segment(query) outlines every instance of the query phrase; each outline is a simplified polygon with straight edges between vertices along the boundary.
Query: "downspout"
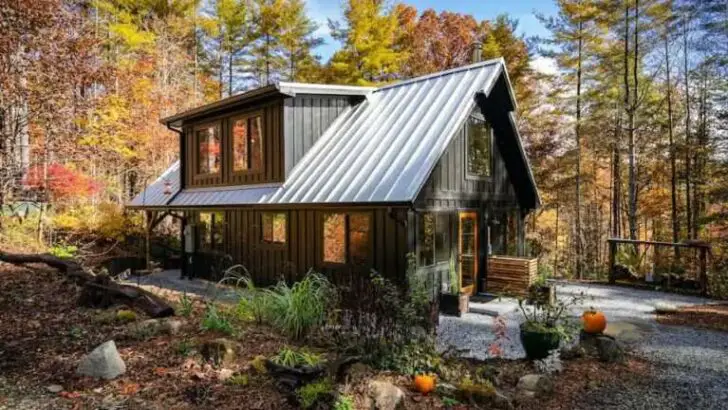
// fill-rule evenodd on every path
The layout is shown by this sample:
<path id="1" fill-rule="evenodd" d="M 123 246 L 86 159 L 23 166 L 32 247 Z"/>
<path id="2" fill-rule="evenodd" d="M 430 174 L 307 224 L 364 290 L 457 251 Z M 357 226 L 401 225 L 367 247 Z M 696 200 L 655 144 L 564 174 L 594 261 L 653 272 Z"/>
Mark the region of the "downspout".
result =
<path id="1" fill-rule="evenodd" d="M 180 165 L 179 180 L 179 189 L 171 195 L 165 205 L 171 203 L 183 188 L 186 164 L 183 160 L 184 144 L 184 133 L 182 129 L 175 128 L 168 123 L 165 123 L 166 128 L 171 131 L 176 132 L 179 136 L 179 148 L 180 156 L 179 161 Z M 186 252 L 185 235 L 184 233 L 187 225 L 187 219 L 183 212 L 182 216 L 180 218 L 181 222 L 180 239 L 182 245 L 180 251 L 180 274 L 181 278 L 189 277 L 191 276 L 187 273 L 188 257 Z"/>

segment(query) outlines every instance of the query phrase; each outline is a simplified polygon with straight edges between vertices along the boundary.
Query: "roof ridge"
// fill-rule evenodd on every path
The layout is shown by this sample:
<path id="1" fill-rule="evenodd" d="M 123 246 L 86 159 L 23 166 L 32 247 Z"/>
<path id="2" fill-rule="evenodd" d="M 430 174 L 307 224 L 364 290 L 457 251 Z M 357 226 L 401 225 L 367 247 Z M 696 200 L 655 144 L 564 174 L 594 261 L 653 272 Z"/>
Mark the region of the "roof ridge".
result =
<path id="1" fill-rule="evenodd" d="M 377 88 L 374 92 L 390 89 L 419 82 L 460 72 L 483 67 L 498 63 L 505 65 L 504 57 L 495 58 L 475 63 L 446 70 L 440 71 L 409 79 Z"/>

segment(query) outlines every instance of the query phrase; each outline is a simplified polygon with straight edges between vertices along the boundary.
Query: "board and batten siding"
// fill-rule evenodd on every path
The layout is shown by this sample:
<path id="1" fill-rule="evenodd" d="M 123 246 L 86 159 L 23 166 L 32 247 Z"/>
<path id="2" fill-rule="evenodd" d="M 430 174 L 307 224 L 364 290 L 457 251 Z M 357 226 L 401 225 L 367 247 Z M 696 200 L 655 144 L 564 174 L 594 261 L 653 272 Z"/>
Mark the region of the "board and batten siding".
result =
<path id="1" fill-rule="evenodd" d="M 282 182 L 284 178 L 283 147 L 283 136 L 282 99 L 275 100 L 239 107 L 213 117 L 202 117 L 184 125 L 185 139 L 183 146 L 184 175 L 184 187 L 195 187 L 257 184 Z M 234 173 L 232 165 L 232 136 L 231 131 L 232 123 L 231 119 L 237 116 L 256 112 L 260 112 L 262 116 L 263 134 L 263 168 L 258 172 Z M 210 124 L 216 124 L 220 129 L 222 155 L 221 160 L 221 169 L 219 173 L 201 176 L 197 175 L 198 159 L 195 129 Z"/>
<path id="2" fill-rule="evenodd" d="M 489 201 L 494 204 L 517 207 L 517 198 L 502 155 L 496 141 L 492 142 L 492 161 L 491 176 L 483 179 L 475 179 L 466 175 L 466 127 L 464 123 L 457 131 L 455 136 L 445 152 L 436 165 L 416 200 L 416 207 L 420 209 L 480 209 L 484 201 Z M 495 139 L 500 137 L 494 133 Z"/>
<path id="3" fill-rule="evenodd" d="M 401 221 L 401 214 L 406 219 L 407 209 L 387 208 L 356 208 L 316 209 L 225 209 L 224 247 L 225 252 L 232 257 L 232 264 L 242 264 L 251 275 L 257 285 L 272 285 L 281 280 L 292 282 L 299 280 L 311 269 L 326 275 L 337 285 L 350 286 L 353 279 L 368 280 L 372 269 L 399 283 L 404 283 L 407 266 L 406 257 L 408 251 L 406 223 Z M 323 262 L 323 215 L 329 212 L 365 212 L 371 214 L 370 239 L 370 262 L 365 266 L 331 265 Z M 263 212 L 284 212 L 287 216 L 287 242 L 283 244 L 270 244 L 262 241 L 261 224 L 261 216 Z"/>
<path id="4" fill-rule="evenodd" d="M 285 173 L 287 176 L 295 165 L 323 134 L 326 130 L 342 112 L 354 103 L 353 97 L 330 95 L 298 95 L 292 98 L 285 99 L 283 110 L 285 153 L 284 152 Z"/>

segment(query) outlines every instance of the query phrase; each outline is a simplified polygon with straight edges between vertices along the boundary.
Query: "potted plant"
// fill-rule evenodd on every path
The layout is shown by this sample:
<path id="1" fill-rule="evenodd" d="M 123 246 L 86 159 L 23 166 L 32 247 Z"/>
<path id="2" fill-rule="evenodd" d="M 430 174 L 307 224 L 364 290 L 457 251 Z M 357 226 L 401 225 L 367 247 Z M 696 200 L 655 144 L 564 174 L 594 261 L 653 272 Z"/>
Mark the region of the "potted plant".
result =
<path id="1" fill-rule="evenodd" d="M 443 314 L 460 317 L 464 313 L 468 311 L 469 305 L 469 295 L 462 292 L 460 287 L 459 278 L 455 265 L 455 261 L 452 257 L 450 260 L 449 273 L 449 291 L 440 293 L 440 310 Z"/>
<path id="2" fill-rule="evenodd" d="M 528 287 L 527 296 L 527 303 L 532 305 L 555 304 L 555 287 L 547 282 L 550 271 L 545 265 L 539 265 L 539 273 L 533 283 Z"/>
<path id="3" fill-rule="evenodd" d="M 557 301 L 551 304 L 534 304 L 531 306 L 525 306 L 524 301 L 520 298 L 518 303 L 525 320 L 520 326 L 520 339 L 528 359 L 535 360 L 540 360 L 546 358 L 552 350 L 557 349 L 561 341 L 570 337 L 572 324 L 567 322 L 563 317 L 568 310 L 569 306 L 576 303 L 578 299 L 574 298 L 569 302 Z"/>

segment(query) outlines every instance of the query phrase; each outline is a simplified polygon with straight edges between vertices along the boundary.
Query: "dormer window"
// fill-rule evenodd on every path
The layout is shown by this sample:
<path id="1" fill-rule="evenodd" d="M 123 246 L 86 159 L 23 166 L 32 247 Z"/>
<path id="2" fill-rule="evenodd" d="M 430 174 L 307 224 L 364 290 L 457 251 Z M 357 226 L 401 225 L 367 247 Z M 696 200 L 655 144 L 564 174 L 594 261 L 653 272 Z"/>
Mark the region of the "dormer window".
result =
<path id="1" fill-rule="evenodd" d="M 262 125 L 262 118 L 259 112 L 241 117 L 237 117 L 232 120 L 232 124 L 233 172 L 257 171 L 261 171 L 263 164 Z"/>
<path id="2" fill-rule="evenodd" d="M 200 127 L 195 130 L 195 137 L 197 142 L 198 154 L 198 161 L 197 174 L 216 174 L 220 172 L 221 158 L 221 140 L 218 126 L 213 124 Z"/>

